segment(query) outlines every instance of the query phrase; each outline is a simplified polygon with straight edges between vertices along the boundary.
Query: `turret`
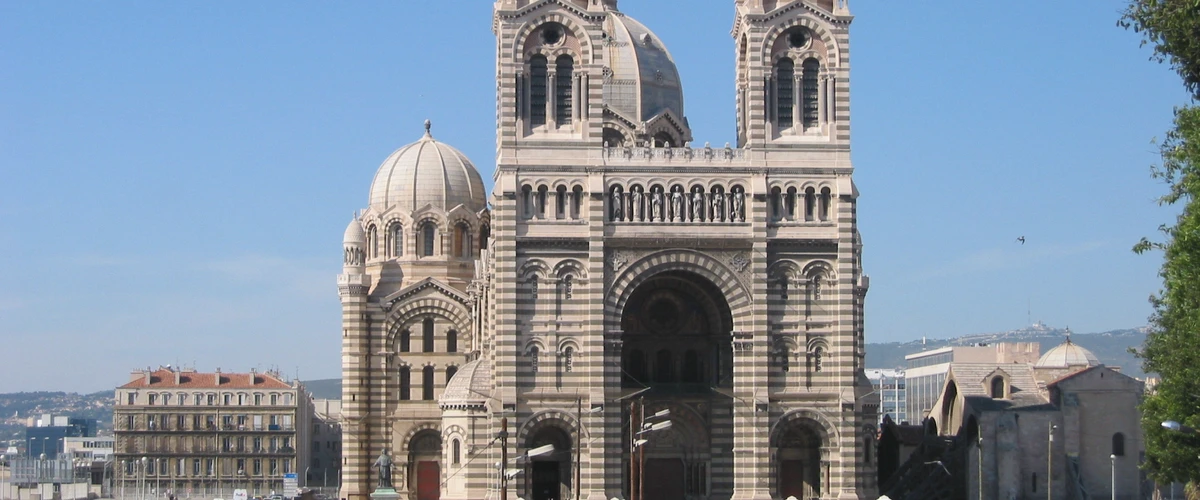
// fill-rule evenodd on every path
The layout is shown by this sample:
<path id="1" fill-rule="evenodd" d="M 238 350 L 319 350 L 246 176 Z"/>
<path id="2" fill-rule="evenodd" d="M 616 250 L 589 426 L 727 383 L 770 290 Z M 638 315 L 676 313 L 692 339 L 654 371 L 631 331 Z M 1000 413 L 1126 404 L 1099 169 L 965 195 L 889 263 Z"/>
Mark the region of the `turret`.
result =
<path id="1" fill-rule="evenodd" d="M 365 269 L 367 238 L 361 222 L 356 213 L 354 218 L 345 230 L 343 242 L 344 255 L 343 268 L 343 274 L 362 274 Z"/>

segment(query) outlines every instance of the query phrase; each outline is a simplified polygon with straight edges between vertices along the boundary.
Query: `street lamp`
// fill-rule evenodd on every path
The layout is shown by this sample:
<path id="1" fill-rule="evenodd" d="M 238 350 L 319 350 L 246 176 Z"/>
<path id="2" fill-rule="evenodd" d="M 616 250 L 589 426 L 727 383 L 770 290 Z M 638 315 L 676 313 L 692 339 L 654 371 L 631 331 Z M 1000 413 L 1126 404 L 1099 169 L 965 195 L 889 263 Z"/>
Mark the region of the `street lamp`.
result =
<path id="1" fill-rule="evenodd" d="M 140 471 L 139 496 L 139 500 L 145 500 L 145 492 L 148 458 L 144 456 L 141 458 L 140 463 L 141 464 Z"/>
<path id="2" fill-rule="evenodd" d="M 1047 500 L 1053 500 L 1052 491 L 1052 474 L 1053 470 L 1052 466 L 1053 462 L 1053 432 L 1058 426 L 1050 422 L 1048 422 L 1048 435 L 1047 458 L 1047 482 L 1046 486 Z"/>
<path id="3" fill-rule="evenodd" d="M 645 438 L 640 438 L 641 435 L 671 428 L 672 422 L 668 420 L 655 423 L 649 421 L 655 419 L 661 419 L 670 417 L 670 409 L 661 410 L 647 417 L 644 413 L 644 401 L 633 401 L 631 405 L 630 463 L 631 467 L 630 484 L 630 492 L 631 500 L 644 500 L 644 468 L 645 454 L 644 445 L 650 442 Z"/>
<path id="4" fill-rule="evenodd" d="M 1182 424 L 1176 421 L 1170 420 L 1161 423 L 1162 427 L 1168 430 L 1175 432 L 1179 432 L 1185 434 L 1196 434 L 1196 429 Z"/>
<path id="5" fill-rule="evenodd" d="M 983 439 L 981 433 L 978 439 L 977 454 L 978 452 L 978 492 L 979 490 L 978 500 L 983 500 L 984 483 L 983 482 Z"/>
<path id="6" fill-rule="evenodd" d="M 1110 455 L 1111 467 L 1110 473 L 1111 481 L 1111 499 L 1116 500 L 1116 488 L 1115 465 L 1116 457 L 1115 453 Z"/>
<path id="7" fill-rule="evenodd" d="M 581 442 L 583 426 L 582 422 L 582 418 L 585 413 L 582 408 L 582 397 L 577 398 L 577 415 L 576 422 L 577 428 L 576 432 L 575 453 L 575 471 L 574 478 L 575 500 L 580 500 L 581 490 L 581 486 L 580 482 L 581 476 Z M 603 406 L 597 405 L 589 409 L 585 414 L 595 414 L 603 411 Z"/>

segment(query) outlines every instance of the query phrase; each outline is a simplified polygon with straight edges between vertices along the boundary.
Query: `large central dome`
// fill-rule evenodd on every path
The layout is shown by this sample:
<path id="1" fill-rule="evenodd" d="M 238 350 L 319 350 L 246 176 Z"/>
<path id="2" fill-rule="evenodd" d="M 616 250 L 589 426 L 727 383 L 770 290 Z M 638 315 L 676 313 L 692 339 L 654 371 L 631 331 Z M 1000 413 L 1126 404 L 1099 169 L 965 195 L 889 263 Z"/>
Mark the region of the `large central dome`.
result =
<path id="1" fill-rule="evenodd" d="M 370 190 L 369 203 L 371 207 L 381 212 L 397 207 L 403 211 L 411 213 L 428 205 L 446 211 L 464 204 L 471 212 L 478 212 L 485 207 L 486 197 L 481 176 L 467 157 L 457 149 L 433 139 L 430 132 L 431 124 L 426 120 L 426 133 L 420 140 L 396 150 L 383 163 L 377 171 Z"/>
<path id="2" fill-rule="evenodd" d="M 681 120 L 684 116 L 683 93 L 679 73 L 673 58 L 660 38 L 638 21 L 616 10 L 609 10 L 605 30 L 609 37 L 605 42 L 609 66 L 606 72 L 604 84 L 604 103 L 611 109 L 623 115 L 629 120 L 647 122 L 669 109 Z"/>

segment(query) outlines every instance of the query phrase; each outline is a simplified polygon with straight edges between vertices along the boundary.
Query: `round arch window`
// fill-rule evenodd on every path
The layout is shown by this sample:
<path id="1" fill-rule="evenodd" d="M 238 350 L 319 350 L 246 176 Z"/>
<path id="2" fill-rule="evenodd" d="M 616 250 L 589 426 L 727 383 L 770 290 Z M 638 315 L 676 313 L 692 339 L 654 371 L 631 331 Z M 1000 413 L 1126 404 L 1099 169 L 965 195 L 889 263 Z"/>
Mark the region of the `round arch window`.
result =
<path id="1" fill-rule="evenodd" d="M 542 29 L 541 36 L 541 40 L 543 44 L 550 46 L 559 44 L 563 39 L 563 31 L 559 26 L 551 25 Z"/>
<path id="2" fill-rule="evenodd" d="M 791 48 L 802 48 L 809 44 L 809 35 L 802 29 L 796 29 L 788 33 L 788 43 Z"/>

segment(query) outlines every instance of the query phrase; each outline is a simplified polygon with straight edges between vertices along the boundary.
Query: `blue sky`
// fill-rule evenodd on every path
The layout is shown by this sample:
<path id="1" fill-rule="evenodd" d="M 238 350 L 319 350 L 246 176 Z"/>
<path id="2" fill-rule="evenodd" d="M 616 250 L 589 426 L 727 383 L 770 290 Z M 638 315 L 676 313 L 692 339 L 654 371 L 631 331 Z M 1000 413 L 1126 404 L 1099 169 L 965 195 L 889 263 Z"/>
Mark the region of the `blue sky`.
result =
<path id="1" fill-rule="evenodd" d="M 354 210 L 364 207 L 374 170 L 391 151 L 420 137 L 423 119 L 433 119 L 435 136 L 465 151 L 489 180 L 494 164 L 494 40 L 491 30 L 491 2 L 479 0 L 385 2 L 0 2 L 0 238 L 0 390 L 100 390 L 124 383 L 130 369 L 171 363 L 225 371 L 276 368 L 305 379 L 340 376 L 340 312 L 333 279 L 340 270 L 340 237 Z M 1136 35 L 1115 27 L 1123 1 L 998 2 L 855 0 L 852 32 L 852 133 L 866 269 L 873 282 L 867 301 L 868 341 L 875 342 L 1007 330 L 1037 319 L 1083 332 L 1142 326 L 1151 311 L 1146 298 L 1158 288 L 1159 255 L 1135 256 L 1129 247 L 1172 218 L 1175 210 L 1155 205 L 1163 187 L 1148 177 L 1156 158 L 1151 140 L 1169 128 L 1172 107 L 1188 101 L 1175 74 L 1151 61 Z M 695 141 L 723 144 L 733 137 L 732 0 L 622 1 L 622 9 L 657 31 L 678 61 Z"/>

